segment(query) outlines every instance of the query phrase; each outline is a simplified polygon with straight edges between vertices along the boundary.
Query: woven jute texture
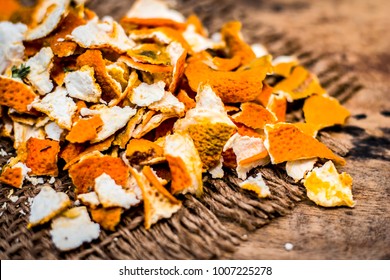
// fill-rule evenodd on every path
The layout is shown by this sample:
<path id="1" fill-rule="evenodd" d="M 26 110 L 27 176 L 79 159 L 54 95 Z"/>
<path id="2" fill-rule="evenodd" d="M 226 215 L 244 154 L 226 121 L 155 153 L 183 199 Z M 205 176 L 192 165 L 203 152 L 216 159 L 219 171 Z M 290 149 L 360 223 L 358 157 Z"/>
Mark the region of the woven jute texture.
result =
<path id="1" fill-rule="evenodd" d="M 270 189 L 271 197 L 260 200 L 255 194 L 241 189 L 237 186 L 238 180 L 234 171 L 226 170 L 224 179 L 213 179 L 204 176 L 205 192 L 201 199 L 190 195 L 180 197 L 184 207 L 170 219 L 160 221 L 149 230 L 143 228 L 143 206 L 125 212 L 122 216 L 122 220 L 115 232 L 102 231 L 99 239 L 66 253 L 60 252 L 53 246 L 49 233 L 50 226 L 46 225 L 30 230 L 26 229 L 30 208 L 30 200 L 39 192 L 42 185 L 34 186 L 28 183 L 21 189 L 12 189 L 0 184 L 0 259 L 216 259 L 227 258 L 247 237 L 247 233 L 253 231 L 279 217 L 288 214 L 294 206 L 305 198 L 305 191 L 302 185 L 296 183 L 285 174 L 284 165 L 259 168 L 252 171 L 250 175 L 261 173 Z M 329 94 L 344 102 L 360 90 L 361 86 L 355 77 L 351 76 L 330 57 L 318 53 L 307 51 L 289 34 L 278 33 L 270 26 L 254 24 L 249 17 L 245 17 L 245 9 L 240 8 L 239 2 L 235 4 L 231 1 L 221 3 L 217 1 L 177 1 L 177 9 L 187 15 L 193 12 L 197 13 L 211 31 L 216 30 L 228 19 L 239 19 L 243 21 L 243 34 L 250 43 L 260 42 L 266 45 L 273 55 L 296 55 L 304 65 L 317 74 Z M 101 15 L 112 15 L 118 19 L 130 6 L 129 1 L 91 1 L 89 5 Z M 347 155 L 348 149 L 327 133 L 322 131 L 318 138 L 336 153 L 342 156 Z M 53 185 L 56 190 L 65 192 L 74 200 L 73 186 L 67 174 L 62 172 Z M 8 156 L 0 158 L 1 166 L 15 153 L 9 140 L 0 140 L 0 147 L 7 152 Z M 295 121 L 302 119 L 301 113 L 291 107 L 288 120 Z M 19 198 L 13 202 L 11 196 Z"/>

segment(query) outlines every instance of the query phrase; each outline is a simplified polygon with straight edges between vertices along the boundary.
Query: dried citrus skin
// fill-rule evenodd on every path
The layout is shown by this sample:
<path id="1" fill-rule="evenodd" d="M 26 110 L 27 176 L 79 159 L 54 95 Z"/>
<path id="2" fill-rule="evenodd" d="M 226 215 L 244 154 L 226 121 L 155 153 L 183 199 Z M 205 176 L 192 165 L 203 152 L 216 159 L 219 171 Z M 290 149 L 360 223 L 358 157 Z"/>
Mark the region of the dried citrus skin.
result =
<path id="1" fill-rule="evenodd" d="M 99 224 L 103 229 L 110 231 L 115 231 L 115 230 L 117 226 L 120 222 L 121 216 L 123 211 L 121 207 L 114 207 L 112 208 L 103 208 L 91 209 L 90 211 L 92 220 Z"/>
<path id="2" fill-rule="evenodd" d="M 336 155 L 328 148 L 323 144 L 314 138 L 306 134 L 305 134 L 292 124 L 284 123 L 278 123 L 274 125 L 265 125 L 266 141 L 266 146 L 271 158 L 272 163 L 276 164 L 288 161 L 311 158 L 315 157 L 331 159 L 337 163 L 343 165 L 346 163 L 344 159 Z"/>
<path id="3" fill-rule="evenodd" d="M 26 164 L 31 170 L 30 174 L 38 176 L 43 175 L 57 176 L 58 174 L 57 159 L 58 161 L 58 154 L 60 150 L 59 142 L 51 140 L 43 139 L 31 138 L 26 142 L 27 151 L 27 155 Z"/>
<path id="4" fill-rule="evenodd" d="M 14 109 L 20 113 L 32 114 L 36 114 L 27 107 L 34 101 L 37 96 L 31 88 L 25 84 L 21 82 L 14 79 L 8 78 L 0 75 L 0 104 Z"/>
<path id="5" fill-rule="evenodd" d="M 107 101 L 109 101 L 119 96 L 121 91 L 118 86 L 110 76 L 108 75 L 103 57 L 101 51 L 97 50 L 87 50 L 84 54 L 80 55 L 77 59 L 77 66 L 81 68 L 82 66 L 86 65 L 94 68 L 95 72 L 95 77 L 103 92 L 102 98 Z"/>
<path id="6" fill-rule="evenodd" d="M 23 184 L 23 177 L 22 168 L 10 168 L 8 167 L 3 170 L 0 176 L 0 182 L 16 188 L 21 188 Z"/>
<path id="7" fill-rule="evenodd" d="M 213 70 L 203 62 L 195 57 L 188 59 L 188 64 L 185 70 L 185 74 L 193 91 L 196 91 L 201 83 L 209 84 L 224 103 L 231 103 L 246 102 L 255 100 L 259 95 L 263 86 L 263 81 L 267 73 L 272 71 L 272 68 L 269 55 L 252 61 L 248 66 L 239 69 L 233 72 L 219 71 Z"/>
<path id="8" fill-rule="evenodd" d="M 266 124 L 270 124 L 275 123 L 277 119 L 275 115 L 271 112 L 262 106 L 251 102 L 241 103 L 241 112 L 233 116 L 234 121 L 241 123 L 251 128 L 256 129 L 263 129 Z"/>
<path id="9" fill-rule="evenodd" d="M 74 125 L 69 133 L 66 137 L 66 141 L 67 140 L 72 143 L 82 143 L 95 139 L 97 136 L 98 130 L 103 126 L 103 122 L 99 115 L 96 115 L 88 119 L 81 119 L 77 122 Z"/>
<path id="10" fill-rule="evenodd" d="M 321 95 L 326 93 L 325 89 L 323 89 L 319 82 L 317 77 L 312 73 L 311 73 L 302 66 L 296 66 L 293 70 L 290 76 L 278 83 L 274 88 L 274 92 L 280 92 L 286 95 L 288 99 L 292 101 L 295 100 L 305 98 L 313 94 L 317 94 Z"/>
<path id="11" fill-rule="evenodd" d="M 307 174 L 304 180 L 304 185 L 306 188 L 308 197 L 318 205 L 325 207 L 345 206 L 354 207 L 355 203 L 352 196 L 352 177 L 348 174 L 344 172 L 339 174 L 331 161 L 329 161 L 319 168 L 315 168 Z"/>
<path id="12" fill-rule="evenodd" d="M 319 129 L 335 125 L 343 125 L 348 117 L 350 116 L 350 112 L 339 103 L 337 99 L 327 96 L 313 95 L 306 99 L 303 107 L 303 111 L 305 118 L 306 123 L 311 124 L 315 126 Z"/>
<path id="13" fill-rule="evenodd" d="M 87 158 L 82 161 L 71 166 L 69 170 L 69 175 L 71 178 L 73 183 L 76 187 L 76 192 L 79 194 L 86 193 L 94 189 L 95 179 L 104 173 L 106 173 L 113 179 L 117 185 L 125 186 L 129 175 L 129 169 L 121 159 L 113 157 L 107 156 L 103 156 L 101 157 L 95 157 Z"/>
<path id="14" fill-rule="evenodd" d="M 196 148 L 197 149 L 203 164 L 203 169 L 207 170 L 217 165 L 221 157 L 223 148 L 225 144 L 236 129 L 224 123 L 217 123 L 213 124 L 205 122 L 203 123 L 189 126 L 187 130 L 190 136 L 193 140 Z"/>

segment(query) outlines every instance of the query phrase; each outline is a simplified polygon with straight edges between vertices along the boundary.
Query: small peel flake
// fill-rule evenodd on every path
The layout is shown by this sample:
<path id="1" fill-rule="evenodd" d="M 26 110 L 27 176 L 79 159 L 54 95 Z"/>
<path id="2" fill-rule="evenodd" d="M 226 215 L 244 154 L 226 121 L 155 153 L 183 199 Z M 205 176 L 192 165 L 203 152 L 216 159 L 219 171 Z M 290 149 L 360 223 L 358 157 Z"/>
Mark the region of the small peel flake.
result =
<path id="1" fill-rule="evenodd" d="M 278 92 L 286 96 L 287 100 L 290 102 L 310 96 L 313 94 L 321 95 L 326 93 L 325 89 L 322 88 L 317 77 L 301 66 L 296 66 L 293 70 L 291 74 L 285 79 L 278 83 L 274 88 L 274 92 Z"/>
<path id="2" fill-rule="evenodd" d="M 270 196 L 270 192 L 269 188 L 266 184 L 260 173 L 259 173 L 254 177 L 250 177 L 244 181 L 239 184 L 239 186 L 243 189 L 249 190 L 255 192 L 258 196 L 260 198 L 264 198 Z"/>
<path id="3" fill-rule="evenodd" d="M 290 161 L 302 159 L 306 159 L 315 157 L 331 159 L 337 163 L 343 165 L 345 164 L 345 160 L 341 157 L 335 154 L 323 144 L 314 138 L 304 133 L 292 124 L 284 123 L 279 123 L 272 125 L 265 125 L 265 131 L 266 137 L 265 144 L 273 164 L 277 164 L 286 161 Z"/>
<path id="4" fill-rule="evenodd" d="M 143 106 L 148 106 L 154 103 L 159 101 L 164 97 L 165 91 L 165 84 L 162 80 L 158 82 L 150 85 L 146 83 L 141 83 L 140 85 L 133 89 L 133 92 L 130 98 L 130 101 L 134 104 L 142 107 Z"/>
<path id="5" fill-rule="evenodd" d="M 103 229 L 110 231 L 115 231 L 116 227 L 120 222 L 121 217 L 123 210 L 122 208 L 118 207 L 115 207 L 111 208 L 103 208 L 91 209 L 90 211 L 93 222 L 94 221 L 100 225 Z"/>
<path id="6" fill-rule="evenodd" d="M 94 186 L 95 191 L 98 196 L 100 201 L 104 208 L 113 207 L 121 207 L 127 209 L 140 203 L 136 197 L 134 193 L 126 192 L 121 186 L 117 185 L 111 177 L 105 173 L 104 173 L 95 179 L 95 188 Z"/>
<path id="7" fill-rule="evenodd" d="M 103 126 L 104 123 L 99 115 L 96 115 L 89 118 L 81 119 L 76 122 L 66 137 L 66 141 L 67 140 L 71 143 L 83 143 L 94 139 L 97 137 L 99 129 Z"/>
<path id="8" fill-rule="evenodd" d="M 95 209 L 100 205 L 100 201 L 98 195 L 96 194 L 97 193 L 93 191 L 91 192 L 85 193 L 77 195 L 77 199 L 81 201 L 83 205 L 89 206 L 87 207 L 91 209 Z"/>
<path id="9" fill-rule="evenodd" d="M 203 168 L 206 170 L 212 168 L 218 164 L 222 153 L 223 147 L 233 133 L 237 128 L 227 115 L 223 104 L 221 100 L 214 92 L 209 85 L 204 85 L 199 88 L 196 98 L 196 107 L 187 112 L 185 118 L 179 120 L 175 123 L 174 130 L 176 132 L 184 132 L 189 134 L 193 141 L 203 164 Z"/>
<path id="10" fill-rule="evenodd" d="M 75 164 L 70 167 L 69 171 L 69 175 L 71 178 L 74 185 L 75 185 L 77 194 L 87 193 L 94 190 L 95 183 L 95 179 L 104 173 L 110 176 L 114 180 L 116 184 L 122 186 L 126 186 L 127 180 L 129 175 L 128 172 L 128 168 L 122 160 L 123 159 L 108 156 L 104 156 L 94 156 L 88 157 Z"/>
<path id="11" fill-rule="evenodd" d="M 53 59 L 54 55 L 52 49 L 48 47 L 43 48 L 26 62 L 26 67 L 30 67 L 30 71 L 27 78 L 33 87 L 37 90 L 39 94 L 44 95 L 52 91 L 54 86 L 50 78 L 50 71 L 53 66 Z"/>
<path id="12" fill-rule="evenodd" d="M 31 41 L 42 38 L 46 36 L 54 30 L 62 20 L 64 14 L 69 10 L 70 0 L 49 0 L 47 1 L 40 1 L 39 4 L 35 8 L 33 15 L 33 21 L 30 28 L 28 30 L 25 38 L 27 41 Z"/>
<path id="13" fill-rule="evenodd" d="M 317 167 L 315 168 L 305 176 L 304 182 L 307 192 L 307 196 L 318 205 L 325 207 L 345 206 L 352 207 L 356 206 L 352 194 L 352 177 L 348 174 L 344 172 L 340 174 L 337 171 L 332 161 L 328 161 L 321 167 Z"/>
<path id="14" fill-rule="evenodd" d="M 135 178 L 140 189 L 141 187 L 144 204 L 145 221 L 144 224 L 146 229 L 150 229 L 151 226 L 161 219 L 165 218 L 169 218 L 181 208 L 182 203 L 173 196 L 160 184 L 154 180 L 151 183 L 143 172 L 139 172 L 131 167 L 130 172 Z M 149 174 L 147 170 L 145 174 Z"/>
<path id="15" fill-rule="evenodd" d="M 85 242 L 90 242 L 93 240 L 98 238 L 100 234 L 100 228 L 98 224 L 92 222 L 90 218 L 86 207 L 83 206 L 79 207 L 72 208 L 64 212 L 58 217 L 53 220 L 51 226 L 50 234 L 52 238 L 53 243 L 59 250 L 64 251 L 68 251 L 76 248 L 80 246 Z"/>
<path id="16" fill-rule="evenodd" d="M 44 96 L 41 100 L 37 100 L 32 103 L 32 107 L 38 111 L 44 113 L 51 119 L 57 123 L 61 128 L 65 129 L 70 130 L 72 125 L 72 117 L 77 109 L 76 103 L 74 102 L 72 98 L 68 97 L 66 89 L 62 87 L 57 87 L 54 91 Z"/>
<path id="17" fill-rule="evenodd" d="M 69 96 L 78 99 L 83 100 L 87 102 L 92 102 L 96 103 L 100 100 L 102 92 L 100 85 L 96 83 L 94 74 L 96 73 L 93 68 L 89 66 L 85 65 L 79 70 L 66 73 L 64 80 L 65 86 L 68 92 Z"/>
<path id="18" fill-rule="evenodd" d="M 27 153 L 26 164 L 31 170 L 30 175 L 40 176 L 41 175 L 47 175 L 56 177 L 58 174 L 57 159 L 58 161 L 58 154 L 60 150 L 60 146 L 58 141 L 56 141 L 45 139 L 30 138 L 27 142 L 26 146 L 27 148 Z"/>
<path id="19" fill-rule="evenodd" d="M 241 112 L 238 113 L 232 116 L 233 120 L 243 124 L 254 129 L 263 129 L 266 124 L 270 124 L 275 123 L 277 119 L 275 115 L 261 105 L 254 103 L 247 102 L 241 104 Z"/>
<path id="20" fill-rule="evenodd" d="M 39 97 L 33 92 L 32 88 L 22 82 L 15 79 L 9 78 L 4 76 L 0 76 L 0 104 L 14 109 L 15 110 L 20 113 L 35 114 L 29 110 L 32 108 L 29 106 Z"/>
<path id="21" fill-rule="evenodd" d="M 286 169 L 287 175 L 294 179 L 297 182 L 304 178 L 307 172 L 311 171 L 314 167 L 314 165 L 317 161 L 317 158 L 313 158 L 309 159 L 305 159 L 292 161 L 288 161 L 286 164 Z"/>
<path id="22" fill-rule="evenodd" d="M 340 104 L 338 100 L 332 97 L 325 95 L 313 95 L 306 99 L 303 107 L 303 111 L 305 118 L 306 123 L 314 125 L 319 129 L 336 125 L 343 125 L 348 117 L 350 116 L 350 112 Z"/>
<path id="23" fill-rule="evenodd" d="M 29 228 L 46 223 L 62 212 L 72 204 L 67 194 L 61 192 L 57 192 L 49 186 L 43 186 L 39 194 L 35 197 L 31 206 L 31 210 L 29 220 Z"/>
<path id="24" fill-rule="evenodd" d="M 27 176 L 28 172 L 32 171 L 26 165 L 21 162 L 19 162 L 11 166 L 6 165 L 3 169 L 0 175 L 0 182 L 11 186 L 17 188 L 22 188 L 23 184 L 24 181 Z"/>
<path id="25" fill-rule="evenodd" d="M 225 145 L 223 149 L 224 153 L 230 149 L 232 149 L 235 156 L 236 162 L 236 168 L 237 174 L 239 178 L 245 180 L 247 177 L 247 172 L 256 167 L 265 165 L 269 163 L 269 157 L 262 138 L 245 136 L 242 136 L 237 133 L 231 137 Z"/>
<path id="26" fill-rule="evenodd" d="M 72 32 L 70 38 L 84 48 L 95 49 L 110 48 L 120 53 L 125 53 L 129 50 L 133 48 L 135 44 L 125 33 L 122 27 L 117 23 L 113 21 L 98 22 L 90 20 L 87 24 L 76 27 Z"/>
<path id="27" fill-rule="evenodd" d="M 103 123 L 103 125 L 95 138 L 91 140 L 91 143 L 94 143 L 102 141 L 106 139 L 122 128 L 126 126 L 131 117 L 135 115 L 137 111 L 128 106 L 122 108 L 118 106 L 110 107 L 101 106 L 96 110 L 91 110 L 85 108 L 81 109 L 81 116 L 100 116 Z"/>
<path id="28" fill-rule="evenodd" d="M 175 133 L 166 137 L 164 145 L 164 154 L 169 164 L 172 176 L 172 180 L 171 189 L 173 194 L 182 193 L 191 193 L 199 196 L 203 193 L 202 170 L 202 163 L 197 150 L 196 149 L 194 143 L 188 134 Z"/>

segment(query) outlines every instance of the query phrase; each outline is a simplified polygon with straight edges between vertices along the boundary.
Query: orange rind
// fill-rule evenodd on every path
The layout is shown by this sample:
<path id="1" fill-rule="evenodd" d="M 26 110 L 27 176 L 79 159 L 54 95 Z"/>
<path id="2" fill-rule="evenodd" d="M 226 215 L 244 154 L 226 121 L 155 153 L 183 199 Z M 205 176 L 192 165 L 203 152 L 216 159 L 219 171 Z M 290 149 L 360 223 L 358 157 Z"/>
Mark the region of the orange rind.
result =
<path id="1" fill-rule="evenodd" d="M 9 78 L 0 75 L 0 105 L 3 105 L 12 108 L 20 113 L 35 114 L 31 110 L 30 106 L 37 97 L 32 88 L 19 81 L 15 79 Z"/>
<path id="2" fill-rule="evenodd" d="M 26 166 L 32 170 L 28 174 L 38 176 L 43 175 L 47 175 L 56 177 L 58 174 L 58 169 L 57 164 L 58 158 L 58 154 L 60 150 L 59 142 L 45 139 L 29 138 L 26 143 L 27 151 Z"/>
<path id="3" fill-rule="evenodd" d="M 345 159 L 335 154 L 323 144 L 314 138 L 304 133 L 292 124 L 284 123 L 279 123 L 272 125 L 265 125 L 265 131 L 266 137 L 265 144 L 273 164 L 281 163 L 287 161 L 291 161 L 316 157 L 330 159 L 341 165 L 345 165 Z"/>
<path id="4" fill-rule="evenodd" d="M 129 175 L 128 172 L 128 168 L 122 160 L 118 158 L 107 156 L 95 156 L 87 157 L 81 160 L 77 163 L 71 166 L 69 170 L 69 175 L 71 178 L 74 185 L 75 185 L 77 194 L 87 193 L 94 190 L 95 184 L 95 179 L 104 173 L 110 176 L 115 182 L 116 185 L 125 186 Z"/>
<path id="5" fill-rule="evenodd" d="M 256 129 L 263 129 L 266 124 L 272 124 L 276 122 L 277 118 L 274 113 L 268 110 L 261 105 L 255 103 L 247 102 L 241 104 L 241 112 L 234 115 L 232 117 L 235 122 L 241 123 L 251 128 Z"/>
<path id="6" fill-rule="evenodd" d="M 71 143 L 83 143 L 94 139 L 97 137 L 99 129 L 103 126 L 104 123 L 99 115 L 96 115 L 86 119 L 81 119 L 76 122 L 66 137 L 66 141 L 67 140 Z"/>
<path id="7" fill-rule="evenodd" d="M 130 168 L 130 171 L 133 177 L 135 178 L 138 185 L 142 191 L 142 195 L 144 203 L 144 225 L 146 229 L 150 229 L 152 225 L 161 219 L 165 218 L 169 218 L 181 208 L 182 203 L 169 193 L 158 181 L 148 169 L 148 167 L 144 167 L 143 172 L 139 172 L 133 168 Z M 151 181 L 148 180 L 148 177 L 153 179 Z"/>
<path id="8" fill-rule="evenodd" d="M 90 211 L 92 220 L 97 223 L 104 229 L 108 231 L 115 231 L 115 230 L 117 226 L 120 222 L 123 209 L 119 207 L 114 207 L 110 208 L 103 208 L 91 209 Z"/>
<path id="9" fill-rule="evenodd" d="M 356 206 L 352 194 L 352 177 L 348 174 L 344 172 L 340 174 L 337 171 L 332 161 L 328 161 L 321 167 L 317 167 L 315 168 L 305 176 L 304 185 L 307 191 L 307 196 L 318 205 L 325 207 L 345 206 L 352 207 Z"/>
<path id="10" fill-rule="evenodd" d="M 313 95 L 306 99 L 303 107 L 303 111 L 305 118 L 306 123 L 316 126 L 318 130 L 323 128 L 332 126 L 337 125 L 341 125 L 345 124 L 346 120 L 350 115 L 350 112 L 344 107 L 340 104 L 338 100 L 332 97 L 325 95 Z"/>
<path id="11" fill-rule="evenodd" d="M 276 84 L 273 91 L 285 95 L 289 102 L 300 99 L 308 97 L 314 94 L 322 95 L 326 93 L 325 89 L 321 86 L 317 77 L 312 73 L 311 73 L 302 66 L 298 66 L 293 69 L 291 74 L 287 78 Z"/>
<path id="12" fill-rule="evenodd" d="M 197 150 L 191 138 L 188 134 L 177 133 L 166 136 L 164 147 L 164 154 L 168 162 L 172 177 L 171 190 L 172 194 L 184 193 L 191 193 L 199 196 L 203 193 L 202 170 L 202 163 Z"/>
<path id="13" fill-rule="evenodd" d="M 250 64 L 235 71 L 230 72 L 213 70 L 203 62 L 199 60 L 191 58 L 188 60 L 188 64 L 185 70 L 185 75 L 187 78 L 190 86 L 193 91 L 196 91 L 201 83 L 205 83 L 209 84 L 224 103 L 232 103 L 254 101 L 261 92 L 263 84 L 263 81 L 268 73 L 272 73 L 271 56 L 265 56 L 252 61 Z"/>

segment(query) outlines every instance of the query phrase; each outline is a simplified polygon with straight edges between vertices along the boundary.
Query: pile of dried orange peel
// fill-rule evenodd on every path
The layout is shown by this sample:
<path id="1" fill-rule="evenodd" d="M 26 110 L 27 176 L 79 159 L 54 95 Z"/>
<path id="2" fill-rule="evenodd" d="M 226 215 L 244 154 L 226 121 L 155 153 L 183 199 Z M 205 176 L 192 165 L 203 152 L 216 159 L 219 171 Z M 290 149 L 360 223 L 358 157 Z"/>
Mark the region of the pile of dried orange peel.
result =
<path id="1" fill-rule="evenodd" d="M 114 231 L 123 214 L 143 202 L 146 229 L 162 219 L 170 217 L 182 207 L 177 195 L 189 193 L 202 197 L 203 187 L 202 175 L 209 173 L 214 178 L 222 178 L 226 170 L 233 169 L 242 181 L 239 186 L 265 199 L 272 192 L 260 174 L 248 177 L 248 172 L 259 166 L 283 164 L 288 175 L 306 187 L 308 198 L 322 206 L 354 206 L 352 195 L 352 178 L 346 173 L 338 174 L 334 164 L 344 165 L 345 161 L 316 139 L 317 132 L 324 128 L 345 123 L 350 113 L 322 88 L 316 76 L 303 67 L 295 57 L 287 56 L 273 58 L 262 45 L 249 45 L 242 39 L 240 22 L 229 22 L 223 25 L 219 32 L 210 36 L 195 14 L 187 18 L 158 0 L 138 0 L 119 23 L 108 17 L 101 18 L 83 5 L 85 1 L 55 0 L 39 1 L 33 8 L 23 7 L 12 0 L 0 23 L 0 73 L 1 137 L 11 138 L 17 154 L 2 167 L 0 181 L 3 187 L 23 188 L 23 181 L 57 177 L 60 169 L 68 171 L 78 200 L 72 201 L 66 193 L 56 191 L 50 184 L 44 184 L 31 206 L 28 228 L 51 222 L 50 234 L 56 247 L 61 250 L 70 250 L 99 237 L 100 229 Z M 303 99 L 304 122 L 286 123 L 286 115 L 288 104 Z M 267 82 L 270 77 L 276 78 L 273 84 Z"/>

